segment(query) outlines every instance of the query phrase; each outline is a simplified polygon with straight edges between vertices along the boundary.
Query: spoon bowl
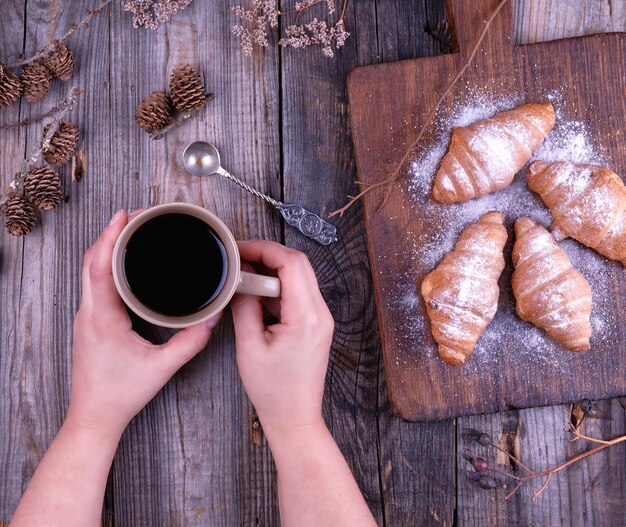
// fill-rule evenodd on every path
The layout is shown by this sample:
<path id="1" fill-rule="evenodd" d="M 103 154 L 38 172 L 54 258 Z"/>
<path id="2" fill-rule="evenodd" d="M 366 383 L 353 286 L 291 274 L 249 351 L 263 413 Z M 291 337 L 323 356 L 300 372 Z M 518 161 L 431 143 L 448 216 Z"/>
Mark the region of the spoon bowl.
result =
<path id="1" fill-rule="evenodd" d="M 195 176 L 207 176 L 213 174 L 217 174 L 230 180 L 248 192 L 267 202 L 278 210 L 288 224 L 298 229 L 301 233 L 323 245 L 328 245 L 338 240 L 336 227 L 298 204 L 285 204 L 252 187 L 240 179 L 234 176 L 221 166 L 221 162 L 219 152 L 213 144 L 202 141 L 196 141 L 187 146 L 182 155 L 183 166 L 188 173 Z"/>
<path id="2" fill-rule="evenodd" d="M 184 168 L 191 174 L 197 176 L 204 176 L 218 173 L 221 166 L 220 156 L 216 147 L 208 142 L 197 141 L 188 145 L 185 149 L 182 156 Z"/>

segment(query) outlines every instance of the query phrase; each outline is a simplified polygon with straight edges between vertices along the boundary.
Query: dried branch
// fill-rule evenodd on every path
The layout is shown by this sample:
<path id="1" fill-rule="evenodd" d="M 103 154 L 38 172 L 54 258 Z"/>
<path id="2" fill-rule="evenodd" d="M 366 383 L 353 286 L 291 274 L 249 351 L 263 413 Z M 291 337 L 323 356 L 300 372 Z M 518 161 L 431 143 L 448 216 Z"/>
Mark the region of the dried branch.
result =
<path id="1" fill-rule="evenodd" d="M 22 186 L 23 181 L 27 176 L 30 168 L 39 163 L 44 152 L 50 147 L 50 143 L 55 134 L 58 130 L 62 119 L 70 110 L 72 110 L 77 99 L 84 91 L 77 87 L 72 87 L 69 91 L 65 99 L 63 109 L 59 111 L 57 117 L 51 124 L 38 145 L 29 154 L 24 160 L 21 169 L 16 175 L 5 192 L 5 196 L 10 196 L 16 193 Z"/>
<path id="2" fill-rule="evenodd" d="M 9 66 L 10 69 L 14 69 L 37 61 L 47 57 L 54 48 L 55 41 L 60 41 L 65 42 L 73 36 L 74 32 L 81 28 L 89 28 L 90 26 L 88 22 L 91 18 L 97 16 L 102 13 L 104 9 L 112 0 L 103 0 L 96 9 L 87 12 L 87 14 L 77 23 L 72 23 L 69 30 L 64 35 L 59 38 L 50 40 L 39 52 L 30 58 L 15 62 Z"/>
<path id="3" fill-rule="evenodd" d="M 344 212 L 363 196 L 373 190 L 383 186 L 388 186 L 387 190 L 381 203 L 376 210 L 380 211 L 386 204 L 393 188 L 391 184 L 400 178 L 402 174 L 402 170 L 426 132 L 428 126 L 431 122 L 442 103 L 472 63 L 474 58 L 492 23 L 500 11 L 509 0 L 502 0 L 494 10 L 486 21 L 480 35 L 471 51 L 467 60 L 448 85 L 428 115 L 421 129 L 416 138 L 409 147 L 389 178 L 375 184 L 361 183 L 366 188 L 355 196 L 348 196 L 349 200 L 344 206 L 330 213 L 328 217 L 333 217 L 337 215 L 342 216 Z"/>
<path id="4" fill-rule="evenodd" d="M 29 125 L 30 124 L 56 115 L 70 110 L 75 103 L 77 98 L 83 91 L 78 88 L 72 88 L 64 99 L 58 101 L 57 104 L 45 112 L 32 117 L 26 118 L 18 122 L 1 125 L 0 130 L 10 129 Z"/>
<path id="5" fill-rule="evenodd" d="M 526 466 L 517 458 L 513 455 L 511 453 L 495 444 L 492 446 L 499 451 L 505 454 L 514 462 L 528 473 L 532 473 L 533 471 Z"/>

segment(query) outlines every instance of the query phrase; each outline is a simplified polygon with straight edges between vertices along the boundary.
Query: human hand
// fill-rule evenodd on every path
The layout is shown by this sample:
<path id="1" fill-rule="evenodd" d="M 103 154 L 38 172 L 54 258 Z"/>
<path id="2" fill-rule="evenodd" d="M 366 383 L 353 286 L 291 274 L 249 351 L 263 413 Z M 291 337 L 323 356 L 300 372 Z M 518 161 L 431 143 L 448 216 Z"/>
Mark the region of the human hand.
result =
<path id="1" fill-rule="evenodd" d="M 316 277 L 308 259 L 304 254 L 273 242 L 256 240 L 238 243 L 242 259 L 267 269 L 275 269 L 281 282 L 281 298 L 278 302 L 253 296 L 237 295 L 231 305 L 235 329 L 238 367 L 246 391 L 258 414 L 266 434 L 281 433 L 300 427 L 323 424 L 321 408 L 334 322 L 319 289 Z M 263 320 L 263 304 L 279 319 L 278 323 L 266 327 Z"/>
<path id="2" fill-rule="evenodd" d="M 74 334 L 71 399 L 66 422 L 76 426 L 90 428 L 113 434 L 120 434 L 129 422 L 154 396 L 178 369 L 205 347 L 213 329 L 220 319 L 218 315 L 206 322 L 180 331 L 167 342 L 161 345 L 153 345 L 132 330 L 131 321 L 115 286 L 112 274 L 112 252 L 117 239 L 129 219 L 125 211 L 118 211 L 94 245 L 85 252 L 82 275 L 82 297 L 80 307 L 74 321 Z M 135 211 L 132 216 L 142 211 Z"/>

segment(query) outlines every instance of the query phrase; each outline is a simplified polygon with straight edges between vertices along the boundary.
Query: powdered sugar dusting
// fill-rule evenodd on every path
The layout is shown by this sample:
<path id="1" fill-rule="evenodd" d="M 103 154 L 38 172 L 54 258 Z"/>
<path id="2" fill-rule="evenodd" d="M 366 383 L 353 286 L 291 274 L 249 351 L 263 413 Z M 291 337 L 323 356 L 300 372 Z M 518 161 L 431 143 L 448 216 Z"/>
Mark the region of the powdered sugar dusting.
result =
<path id="1" fill-rule="evenodd" d="M 511 185 L 502 191 L 463 203 L 442 206 L 431 198 L 432 183 L 440 162 L 447 150 L 452 128 L 468 125 L 525 102 L 517 95 L 496 98 L 477 92 L 459 108 L 439 110 L 434 123 L 435 131 L 417 153 L 410 167 L 410 180 L 407 188 L 400 191 L 408 193 L 409 203 L 420 223 L 408 235 L 410 254 L 403 256 L 412 260 L 414 268 L 425 271 L 420 277 L 411 271 L 400 277 L 386 296 L 391 299 L 388 309 L 394 320 L 394 333 L 400 345 L 411 343 L 412 349 L 429 349 L 427 359 L 438 357 L 435 345 L 423 346 L 424 342 L 433 343 L 429 323 L 418 288 L 425 273 L 433 269 L 445 254 L 451 251 L 462 229 L 485 213 L 493 210 L 505 212 L 508 225 L 521 216 L 529 216 L 546 227 L 552 223 L 551 215 L 538 196 L 527 188 L 524 173 L 518 174 Z M 552 341 L 543 331 L 519 319 L 514 310 L 515 303 L 510 286 L 512 267 L 510 256 L 512 237 L 511 233 L 506 253 L 507 267 L 500 280 L 500 306 L 492 322 L 478 341 L 475 351 L 463 368 L 478 371 L 489 362 L 502 359 L 504 353 L 515 349 L 515 356 L 507 359 L 565 370 L 573 359 L 580 365 L 589 360 L 584 354 L 573 354 Z M 592 344 L 603 341 L 615 342 L 617 337 L 617 317 L 612 305 L 610 288 L 606 287 L 611 265 L 603 258 L 573 241 L 567 240 L 559 245 L 565 250 L 574 265 L 590 283 L 593 291 Z M 577 163 L 605 164 L 609 161 L 602 149 L 597 146 L 584 122 L 565 120 L 560 112 L 561 94 L 552 92 L 545 97 L 555 105 L 558 123 L 533 158 L 547 161 L 565 160 Z M 380 259 L 393 258 L 395 255 L 380 255 Z"/>
<path id="2" fill-rule="evenodd" d="M 560 120 L 557 111 L 557 119 L 555 127 L 535 154 L 532 159 L 538 159 L 550 163 L 556 161 L 569 161 L 573 163 L 583 163 L 601 165 L 606 164 L 606 155 L 602 149 L 594 143 L 584 122 L 580 121 L 574 121 Z"/>

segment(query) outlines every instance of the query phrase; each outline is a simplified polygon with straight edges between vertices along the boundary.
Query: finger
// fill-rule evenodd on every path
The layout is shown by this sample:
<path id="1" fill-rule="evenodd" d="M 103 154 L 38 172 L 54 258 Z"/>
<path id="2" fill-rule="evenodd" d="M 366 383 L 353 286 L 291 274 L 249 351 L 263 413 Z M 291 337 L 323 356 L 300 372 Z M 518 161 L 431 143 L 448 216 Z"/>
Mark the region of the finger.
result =
<path id="1" fill-rule="evenodd" d="M 243 242 L 238 242 L 239 251 L 242 258 L 252 262 L 260 262 L 270 268 L 277 270 L 281 283 L 281 292 L 283 319 L 296 319 L 306 315 L 312 304 L 319 308 L 323 299 L 313 270 L 307 257 L 302 253 L 273 242 L 258 240 Z"/>
<path id="2" fill-rule="evenodd" d="M 93 259 L 93 246 L 92 246 L 85 251 L 83 258 L 83 264 L 81 278 L 81 305 L 84 304 L 91 305 L 91 289 L 89 281 L 89 268 Z"/>
<path id="3" fill-rule="evenodd" d="M 115 243 L 127 222 L 127 215 L 125 211 L 118 211 L 92 248 L 93 254 L 89 267 L 88 280 L 91 291 L 92 304 L 98 307 L 99 315 L 105 318 L 112 317 L 116 318 L 120 316 L 128 317 L 114 282 L 112 272 L 112 255 Z"/>
<path id="4" fill-rule="evenodd" d="M 263 321 L 263 315 L 261 299 L 257 296 L 236 294 L 231 302 L 231 309 L 237 345 L 249 342 L 255 344 L 259 344 L 263 339 L 265 328 Z M 254 272 L 254 270 L 249 264 L 243 263 L 242 267 L 245 271 Z"/>
<path id="5" fill-rule="evenodd" d="M 206 347 L 213 330 L 223 316 L 223 312 L 220 312 L 209 320 L 191 327 L 185 328 L 174 335 L 166 344 L 162 345 L 158 351 L 161 363 L 166 369 L 168 374 L 171 376 L 182 366 Z"/>
<path id="6" fill-rule="evenodd" d="M 129 221 L 133 219 L 137 216 L 143 212 L 147 210 L 147 208 L 139 208 L 134 210 L 128 214 L 128 219 Z"/>
<path id="7" fill-rule="evenodd" d="M 81 303 L 91 304 L 91 298 L 90 269 L 96 250 L 96 246 L 99 240 L 99 239 L 89 247 L 84 254 L 81 277 L 82 293 Z M 115 222 L 121 218 L 123 211 L 119 211 L 110 219 L 110 224 Z"/>

